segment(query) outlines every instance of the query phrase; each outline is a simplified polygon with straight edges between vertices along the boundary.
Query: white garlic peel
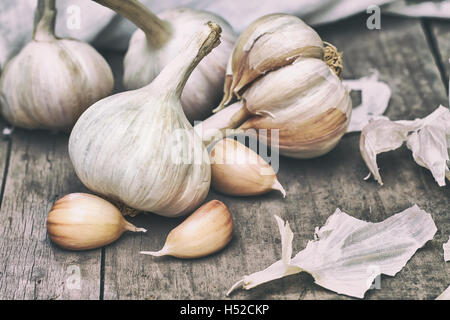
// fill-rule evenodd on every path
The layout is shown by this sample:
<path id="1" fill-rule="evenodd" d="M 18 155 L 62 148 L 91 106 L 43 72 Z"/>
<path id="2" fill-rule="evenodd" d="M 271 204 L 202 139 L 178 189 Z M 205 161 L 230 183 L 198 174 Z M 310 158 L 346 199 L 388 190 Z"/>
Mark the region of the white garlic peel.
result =
<path id="1" fill-rule="evenodd" d="M 316 228 L 314 240 L 308 242 L 307 247 L 291 259 L 293 234 L 288 224 L 284 224 L 283 220 L 276 217 L 282 240 L 282 255 L 281 260 L 262 271 L 246 276 L 232 287 L 228 294 L 241 286 L 245 289 L 250 289 L 263 283 L 303 271 L 310 273 L 318 285 L 341 294 L 359 298 L 363 298 L 366 291 L 370 289 L 374 279 L 381 274 L 395 276 L 406 264 L 419 248 L 423 247 L 427 241 L 432 240 L 437 230 L 432 216 L 415 205 L 399 213 L 394 215 L 379 223 L 366 222 L 350 216 L 338 209 L 328 219 L 323 228 Z"/>
<path id="2" fill-rule="evenodd" d="M 390 87 L 385 83 L 379 80 L 379 71 L 373 68 L 370 75 L 356 80 L 342 80 L 343 84 L 347 87 L 349 91 L 361 91 L 361 104 L 352 108 L 352 116 L 346 133 L 361 131 L 370 121 L 381 119 L 388 119 L 383 114 L 386 110 L 389 104 L 390 98 L 392 93 Z"/>
<path id="3" fill-rule="evenodd" d="M 37 21 L 32 41 L 23 48 L 18 55 L 7 64 L 0 79 L 0 113 L 12 125 L 29 129 L 35 129 L 70 130 L 83 111 L 95 102 L 109 95 L 113 89 L 113 76 L 110 67 L 100 54 L 88 44 L 80 41 L 69 39 L 59 39 L 54 34 L 55 0 L 40 0 L 37 12 Z"/>
<path id="4" fill-rule="evenodd" d="M 221 44 L 210 53 L 195 69 L 187 82 L 181 98 L 184 111 L 189 121 L 202 120 L 211 114 L 212 108 L 221 100 L 227 62 L 235 41 L 236 36 L 230 25 L 220 17 L 210 12 L 185 8 L 172 9 L 155 15 L 135 0 L 125 2 L 121 0 L 97 0 L 97 2 L 113 9 L 125 16 L 140 27 L 132 36 L 124 61 L 124 84 L 127 89 L 138 89 L 150 83 L 173 59 L 187 44 L 192 34 L 196 33 L 206 22 L 213 21 L 221 26 L 222 30 L 221 39 Z M 133 12 L 135 7 L 140 9 L 140 15 Z"/>
<path id="5" fill-rule="evenodd" d="M 73 250 L 86 250 L 101 247 L 110 243 L 118 239 L 125 231 L 140 232 L 147 232 L 142 228 L 138 228 L 125 220 L 119 210 L 107 201 L 99 197 L 93 195 L 81 193 L 74 193 L 65 196 L 57 201 L 56 201 L 48 215 L 47 220 L 47 229 L 50 239 L 58 245 L 66 249 Z"/>
<path id="6" fill-rule="evenodd" d="M 430 170 L 437 183 L 441 186 L 445 186 L 445 178 L 450 179 L 449 168 L 450 138 L 450 110 L 440 105 L 437 109 L 425 118 L 408 121 L 392 121 L 385 119 L 376 120 L 371 122 L 363 129 L 360 139 L 360 150 L 363 158 L 371 173 L 381 186 L 383 184 L 376 160 L 377 154 L 399 148 L 406 140 L 408 148 L 412 151 L 415 162 L 420 165 Z"/>
<path id="7" fill-rule="evenodd" d="M 444 261 L 450 261 L 450 238 L 449 236 L 449 240 L 448 242 L 443 244 L 444 256 Z"/>
<path id="8" fill-rule="evenodd" d="M 158 76 L 152 83 L 143 88 L 114 95 L 104 99 L 91 106 L 80 118 L 74 127 L 69 142 L 69 154 L 78 177 L 90 190 L 119 201 L 132 208 L 172 217 L 181 215 L 191 212 L 197 208 L 205 198 L 209 190 L 211 176 L 208 152 L 190 124 L 183 112 L 180 101 L 181 93 L 188 77 L 199 61 L 220 43 L 220 26 L 210 22 L 192 37 L 188 45 Z"/>
<path id="9" fill-rule="evenodd" d="M 275 190 L 279 191 L 285 198 L 286 192 L 278 180 L 275 172 L 271 166 L 261 157 L 255 152 L 236 140 L 225 138 L 214 145 L 210 152 L 212 181 L 211 184 L 214 189 L 225 194 L 237 196 L 250 196 L 263 194 Z"/>
<path id="10" fill-rule="evenodd" d="M 442 294 L 438 296 L 435 300 L 450 300 L 450 285 Z"/>
<path id="11" fill-rule="evenodd" d="M 180 258 L 197 258 L 212 254 L 224 248 L 230 242 L 233 232 L 233 221 L 230 213 L 227 207 L 221 201 L 213 200 L 202 206 L 198 209 L 182 223 L 170 232 L 162 249 L 156 252 L 148 251 L 142 251 L 141 254 L 157 256 L 162 256 L 169 255 Z"/>

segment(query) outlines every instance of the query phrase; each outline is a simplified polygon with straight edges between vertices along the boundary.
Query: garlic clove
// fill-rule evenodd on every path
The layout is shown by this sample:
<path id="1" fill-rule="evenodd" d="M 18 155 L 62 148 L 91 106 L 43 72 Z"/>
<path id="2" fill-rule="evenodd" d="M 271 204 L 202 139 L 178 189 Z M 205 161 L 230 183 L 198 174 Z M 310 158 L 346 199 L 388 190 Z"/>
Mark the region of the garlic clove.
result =
<path id="1" fill-rule="evenodd" d="M 47 231 L 51 240 L 61 247 L 70 250 L 86 250 L 104 246 L 118 239 L 125 231 L 140 232 L 146 232 L 146 229 L 137 227 L 125 220 L 119 210 L 109 202 L 97 196 L 83 193 L 73 193 L 65 196 L 55 202 L 48 215 L 47 220 Z"/>
<path id="2" fill-rule="evenodd" d="M 262 17 L 250 24 L 239 37 L 232 52 L 231 65 L 227 67 L 227 77 L 232 79 L 226 80 L 224 90 L 225 94 L 221 103 L 214 111 L 216 112 L 220 110 L 232 100 L 233 96 L 240 97 L 240 91 L 254 80 L 268 72 L 289 64 L 298 57 L 310 57 L 322 59 L 324 53 L 323 42 L 317 33 L 310 27 L 297 17 L 286 14 L 271 14 Z"/>
<path id="3" fill-rule="evenodd" d="M 156 252 L 148 251 L 141 251 L 142 254 L 157 256 L 163 256 L 168 255 L 180 258 L 197 258 L 212 254 L 224 248 L 231 241 L 233 230 L 233 221 L 230 213 L 227 207 L 221 201 L 213 200 L 202 206 L 198 209 L 182 223 L 170 232 L 162 249 Z"/>
<path id="4" fill-rule="evenodd" d="M 184 114 L 180 100 L 184 86 L 192 71 L 201 60 L 205 56 L 220 43 L 221 27 L 211 21 L 195 34 L 191 35 L 191 41 L 170 64 L 166 66 L 153 82 L 143 88 L 114 95 L 104 99 L 91 106 L 79 119 L 73 129 L 69 141 L 69 154 L 77 176 L 91 190 L 120 202 L 131 208 L 171 217 L 180 216 L 191 212 L 201 204 L 207 196 L 210 186 L 210 166 L 208 152 Z"/>
<path id="5" fill-rule="evenodd" d="M 45 129 L 69 131 L 85 109 L 95 102 L 109 95 L 113 89 L 113 75 L 109 66 L 102 56 L 90 45 L 77 40 L 57 38 L 54 34 L 54 23 L 56 12 L 54 0 L 40 0 L 36 13 L 37 20 L 32 41 L 25 46 L 16 57 L 9 62 L 3 72 L 0 79 L 0 113 L 12 125 L 29 129 Z"/>
<path id="6" fill-rule="evenodd" d="M 263 194 L 275 190 L 280 191 L 284 198 L 286 194 L 285 190 L 279 182 L 273 169 L 266 161 L 255 152 L 239 142 L 229 138 L 225 138 L 214 145 L 210 153 L 211 163 L 212 187 L 216 190 L 225 194 L 237 196 L 250 196 Z"/>

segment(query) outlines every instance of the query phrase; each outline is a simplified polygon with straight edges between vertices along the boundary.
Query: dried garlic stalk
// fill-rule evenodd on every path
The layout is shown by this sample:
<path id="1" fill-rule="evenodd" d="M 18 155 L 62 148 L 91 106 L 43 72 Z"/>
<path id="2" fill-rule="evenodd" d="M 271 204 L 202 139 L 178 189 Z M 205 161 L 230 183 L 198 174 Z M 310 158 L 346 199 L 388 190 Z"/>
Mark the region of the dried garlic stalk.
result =
<path id="1" fill-rule="evenodd" d="M 399 148 L 406 140 L 408 148 L 413 152 L 413 157 L 417 164 L 430 170 L 437 183 L 441 186 L 445 186 L 445 178 L 450 179 L 449 163 L 450 141 L 450 110 L 440 105 L 436 110 L 425 118 L 408 121 L 391 121 L 387 119 L 374 120 L 364 127 L 361 134 L 360 143 L 360 148 L 361 154 L 371 173 L 374 177 L 381 185 L 383 184 L 376 161 L 377 154 Z"/>
<path id="2" fill-rule="evenodd" d="M 450 261 L 450 238 L 449 236 L 449 240 L 448 242 L 443 244 L 444 254 L 444 260 L 447 261 L 445 262 Z"/>
<path id="3" fill-rule="evenodd" d="M 245 289 L 250 289 L 266 282 L 304 271 L 310 273 L 318 285 L 341 294 L 359 298 L 363 298 L 365 293 L 371 286 L 374 279 L 381 273 L 393 276 L 402 269 L 415 252 L 427 242 L 432 239 L 437 229 L 430 215 L 416 205 L 379 223 L 366 222 L 355 218 L 337 209 L 322 228 L 316 228 L 315 239 L 307 244 L 306 248 L 298 253 L 295 257 L 291 259 L 293 234 L 288 224 L 275 215 L 281 235 L 282 251 L 282 258 L 266 269 L 245 277 L 231 288 L 227 295 L 237 288 L 241 286 Z"/>

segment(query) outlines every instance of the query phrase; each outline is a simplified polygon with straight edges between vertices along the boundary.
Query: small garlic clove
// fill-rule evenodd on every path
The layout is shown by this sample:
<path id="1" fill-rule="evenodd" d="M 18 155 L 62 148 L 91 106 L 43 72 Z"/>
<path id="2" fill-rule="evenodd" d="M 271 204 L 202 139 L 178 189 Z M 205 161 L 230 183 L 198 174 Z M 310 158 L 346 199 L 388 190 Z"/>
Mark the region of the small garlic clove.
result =
<path id="1" fill-rule="evenodd" d="M 286 193 L 284 189 L 277 179 L 276 174 L 271 166 L 261 157 L 255 152 L 239 142 L 229 138 L 225 138 L 214 145 L 210 153 L 211 163 L 212 187 L 216 190 L 225 194 L 237 196 L 250 196 L 263 194 L 275 190 L 280 191 L 285 198 Z"/>
<path id="2" fill-rule="evenodd" d="M 213 200 L 202 206 L 198 209 L 182 223 L 170 232 L 162 249 L 156 252 L 148 251 L 141 251 L 142 254 L 157 256 L 163 256 L 168 255 L 180 258 L 197 258 L 212 254 L 224 248 L 231 241 L 233 230 L 233 221 L 230 213 L 227 207 L 221 201 Z"/>
<path id="3" fill-rule="evenodd" d="M 125 231 L 140 232 L 146 232 L 145 228 L 138 228 L 124 219 L 122 215 L 117 208 L 107 201 L 97 196 L 83 193 L 71 193 L 56 201 L 48 215 L 47 220 L 47 229 L 50 239 L 60 247 L 71 250 L 86 250 L 101 247 L 114 241 L 120 237 Z"/>

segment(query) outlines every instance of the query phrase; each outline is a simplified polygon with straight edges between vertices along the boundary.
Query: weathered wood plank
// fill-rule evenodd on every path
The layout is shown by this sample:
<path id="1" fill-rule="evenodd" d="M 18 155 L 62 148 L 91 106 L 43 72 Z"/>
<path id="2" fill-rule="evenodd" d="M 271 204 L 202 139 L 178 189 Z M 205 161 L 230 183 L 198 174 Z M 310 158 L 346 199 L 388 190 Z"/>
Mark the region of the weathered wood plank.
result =
<path id="1" fill-rule="evenodd" d="M 100 290 L 100 272 L 101 250 L 75 253 L 63 250 L 51 243 L 46 233 L 46 216 L 54 201 L 65 194 L 84 190 L 73 170 L 67 152 L 67 136 L 40 132 L 27 132 L 17 129 L 12 136 L 12 148 L 3 201 L 0 213 L 0 275 L 0 299 L 98 299 Z M 77 274 L 79 274 L 79 288 L 77 284 Z"/>
<path id="2" fill-rule="evenodd" d="M 445 76 L 445 81 L 448 81 L 450 77 L 450 61 L 449 63 L 450 57 L 450 22 L 448 21 L 439 20 L 430 22 L 429 23 L 432 34 L 434 37 L 438 52 L 438 56 L 441 60 L 441 65 L 443 70 L 442 70 Z"/>
<path id="3" fill-rule="evenodd" d="M 428 171 L 417 166 L 406 148 L 379 156 L 379 164 L 385 183 L 382 188 L 373 181 L 363 181 L 368 171 L 359 154 L 359 134 L 349 134 L 329 155 L 313 160 L 280 159 L 279 179 L 289 193 L 284 200 L 275 192 L 262 197 L 234 198 L 210 192 L 208 199 L 219 199 L 229 206 L 236 225 L 234 239 L 222 252 L 209 257 L 187 261 L 166 257 L 158 258 L 138 255 L 140 250 L 155 250 L 161 248 L 168 232 L 181 221 L 148 214 L 130 220 L 137 225 L 148 228 L 149 232 L 144 235 L 127 234 L 105 250 L 105 276 L 104 299 L 224 299 L 226 290 L 243 275 L 261 270 L 280 258 L 280 240 L 273 215 L 276 214 L 289 221 L 294 232 L 294 251 L 300 251 L 312 237 L 315 226 L 322 226 L 337 207 L 356 217 L 370 221 L 380 221 L 416 203 L 432 214 L 439 230 L 434 240 L 418 252 L 396 277 L 382 277 L 380 290 L 370 291 L 366 297 L 370 299 L 433 299 L 447 287 L 449 270 L 442 257 L 442 244 L 450 232 L 449 219 L 449 187 L 439 188 Z M 355 78 L 369 74 L 369 68 L 377 68 L 383 81 L 387 82 L 394 91 L 387 115 L 395 119 L 410 119 L 426 115 L 446 99 L 445 89 L 427 43 L 420 21 L 415 19 L 383 18 L 381 31 L 370 31 L 365 28 L 364 15 L 318 30 L 325 40 L 332 42 L 345 52 L 345 78 Z M 315 285 L 310 275 L 302 274 L 268 283 L 250 291 L 239 291 L 230 298 L 236 299 L 338 299 L 345 298 Z"/>

